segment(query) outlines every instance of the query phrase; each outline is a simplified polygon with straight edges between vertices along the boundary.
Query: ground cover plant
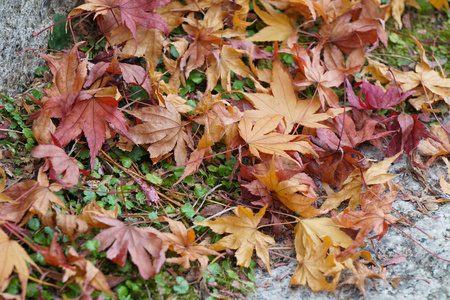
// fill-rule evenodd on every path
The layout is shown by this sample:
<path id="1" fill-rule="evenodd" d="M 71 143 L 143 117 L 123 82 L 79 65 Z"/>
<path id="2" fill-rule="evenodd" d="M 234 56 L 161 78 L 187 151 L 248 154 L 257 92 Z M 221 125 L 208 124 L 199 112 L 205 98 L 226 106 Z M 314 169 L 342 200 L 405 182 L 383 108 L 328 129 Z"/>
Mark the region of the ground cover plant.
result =
<path id="1" fill-rule="evenodd" d="M 450 101 L 450 80 L 446 75 L 448 1 L 392 1 L 385 4 L 370 0 L 354 1 L 245 1 L 90 0 L 76 8 L 54 28 L 51 46 L 59 50 L 41 54 L 47 65 L 36 71 L 38 84 L 21 98 L 2 97 L 1 112 L 2 161 L 0 192 L 0 296 L 14 298 L 195 299 L 240 299 L 255 288 L 253 270 L 257 265 L 270 273 L 276 259 L 295 260 L 299 263 L 290 284 L 307 286 L 314 291 L 332 291 L 342 284 L 355 284 L 364 296 L 365 278 L 386 279 L 386 269 L 377 265 L 370 252 L 360 249 L 365 243 L 380 239 L 393 227 L 408 225 L 408 220 L 390 207 L 404 189 L 391 181 L 396 176 L 387 169 L 405 154 L 414 169 L 425 170 L 441 158 L 448 165 L 450 125 L 444 123 Z M 419 15 L 424 9 L 443 33 L 430 37 L 426 28 L 414 29 L 410 19 Z M 386 159 L 372 162 L 360 149 L 363 144 L 379 149 Z M 450 195 L 449 175 L 441 174 L 439 193 Z M 285 257 L 283 249 L 295 249 L 296 257 Z"/>

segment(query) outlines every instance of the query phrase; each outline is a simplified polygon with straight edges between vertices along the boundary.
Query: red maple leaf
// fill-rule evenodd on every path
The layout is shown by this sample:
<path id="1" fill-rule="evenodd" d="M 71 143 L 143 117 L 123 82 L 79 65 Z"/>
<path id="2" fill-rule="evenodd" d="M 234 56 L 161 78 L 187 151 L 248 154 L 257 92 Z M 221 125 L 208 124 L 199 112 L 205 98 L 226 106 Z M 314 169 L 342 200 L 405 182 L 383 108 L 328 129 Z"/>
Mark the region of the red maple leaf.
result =
<path id="1" fill-rule="evenodd" d="M 136 28 L 135 22 L 145 27 L 150 28 L 155 28 L 160 30 L 167 35 L 170 30 L 166 20 L 159 14 L 148 12 L 165 5 L 171 1 L 169 0 L 119 0 L 119 5 L 121 12 L 121 19 L 124 25 L 129 28 L 136 42 L 137 41 Z"/>
<path id="2" fill-rule="evenodd" d="M 379 110 L 386 109 L 393 109 L 393 106 L 397 105 L 403 102 L 407 98 L 416 92 L 415 90 L 404 92 L 399 88 L 394 86 L 390 88 L 384 93 L 382 88 L 371 84 L 366 81 L 363 81 L 359 98 L 356 95 L 349 81 L 346 79 L 347 90 L 348 100 L 351 106 L 355 107 L 359 109 Z M 364 101 L 360 98 L 364 94 Z"/>
<path id="3" fill-rule="evenodd" d="M 417 114 L 410 115 L 403 113 L 392 112 L 390 117 L 389 117 L 384 120 L 387 130 L 395 131 L 385 153 L 386 156 L 390 157 L 403 150 L 411 157 L 413 150 L 417 148 L 421 139 L 428 137 L 440 143 L 440 140 L 431 134 L 422 122 L 420 122 Z"/>
<path id="4" fill-rule="evenodd" d="M 55 133 L 56 138 L 60 141 L 61 145 L 65 146 L 82 132 L 83 132 L 87 140 L 90 149 L 91 161 L 91 168 L 93 168 L 96 156 L 106 138 L 106 133 L 108 129 L 107 122 L 111 124 L 116 129 L 127 135 L 126 119 L 121 112 L 117 109 L 118 103 L 114 98 L 108 97 L 97 97 L 90 95 L 90 92 L 82 91 L 77 101 L 69 111 L 67 116 L 63 118 L 60 125 L 57 129 Z"/>

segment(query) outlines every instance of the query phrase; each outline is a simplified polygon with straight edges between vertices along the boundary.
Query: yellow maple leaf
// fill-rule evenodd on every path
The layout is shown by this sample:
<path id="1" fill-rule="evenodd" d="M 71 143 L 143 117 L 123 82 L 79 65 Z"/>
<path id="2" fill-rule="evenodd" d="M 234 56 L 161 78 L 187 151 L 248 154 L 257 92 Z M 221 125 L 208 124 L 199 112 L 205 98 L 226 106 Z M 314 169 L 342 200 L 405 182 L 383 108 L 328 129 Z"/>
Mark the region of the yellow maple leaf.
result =
<path id="1" fill-rule="evenodd" d="M 287 124 L 286 128 L 286 132 L 290 132 L 295 124 L 299 124 L 311 128 L 329 128 L 320 122 L 328 119 L 338 114 L 343 112 L 343 108 L 335 109 L 330 109 L 325 113 L 317 113 L 321 106 L 320 102 L 317 98 L 305 100 L 299 100 L 294 89 L 292 78 L 285 66 L 278 60 L 274 60 L 273 65 L 272 78 L 271 83 L 272 95 L 261 93 L 244 93 L 244 95 L 257 109 L 256 111 L 250 110 L 245 111 L 245 116 L 256 120 L 265 115 L 274 114 L 282 115 L 285 119 Z"/>
<path id="2" fill-rule="evenodd" d="M 284 117 L 280 115 L 267 115 L 254 123 L 248 118 L 244 118 L 238 125 L 240 135 L 249 146 L 250 152 L 256 157 L 260 158 L 259 152 L 274 155 L 276 154 L 291 160 L 295 160 L 284 151 L 297 151 L 304 154 L 308 153 L 317 156 L 310 142 L 306 140 L 297 140 L 303 136 L 291 135 L 287 135 L 276 132 L 273 132 Z"/>
<path id="3" fill-rule="evenodd" d="M 265 213 L 266 207 L 263 207 L 255 216 L 251 209 L 239 206 L 235 209 L 233 211 L 237 217 L 225 217 L 219 218 L 214 221 L 207 221 L 193 222 L 197 225 L 208 226 L 215 232 L 219 234 L 231 233 L 209 247 L 215 251 L 221 251 L 227 249 L 237 249 L 235 256 L 236 256 L 238 265 L 248 267 L 250 263 L 252 254 L 256 244 L 256 254 L 265 264 L 270 274 L 271 272 L 269 260 L 268 244 L 273 244 L 276 242 L 273 238 L 258 231 L 258 225 Z"/>
<path id="4" fill-rule="evenodd" d="M 26 263 L 28 263 L 40 271 L 39 267 L 33 261 L 19 243 L 13 240 L 10 240 L 8 236 L 4 231 L 0 229 L 0 288 L 7 281 L 14 268 L 18 274 L 19 280 L 21 284 L 22 288 L 22 298 L 24 298 L 27 290 L 27 283 L 29 275 L 29 269 Z"/>
<path id="5" fill-rule="evenodd" d="M 308 285 L 313 291 L 326 290 L 330 291 L 334 290 L 340 278 L 340 275 L 344 267 L 341 263 L 337 262 L 334 255 L 327 255 L 329 249 L 332 244 L 331 238 L 327 236 L 324 237 L 323 242 L 316 244 L 308 234 L 302 234 L 296 225 L 295 232 L 295 244 L 297 259 L 299 264 L 295 272 L 290 281 L 290 284 L 303 285 Z M 331 277 L 332 281 L 328 282 L 326 277 Z"/>
<path id="6" fill-rule="evenodd" d="M 259 31 L 259 32 L 248 38 L 245 40 L 252 41 L 282 41 L 284 44 L 295 31 L 295 28 L 292 23 L 289 17 L 285 14 L 276 12 L 270 5 L 266 4 L 265 7 L 266 11 L 262 11 L 254 2 L 254 10 L 256 13 L 268 26 Z"/>

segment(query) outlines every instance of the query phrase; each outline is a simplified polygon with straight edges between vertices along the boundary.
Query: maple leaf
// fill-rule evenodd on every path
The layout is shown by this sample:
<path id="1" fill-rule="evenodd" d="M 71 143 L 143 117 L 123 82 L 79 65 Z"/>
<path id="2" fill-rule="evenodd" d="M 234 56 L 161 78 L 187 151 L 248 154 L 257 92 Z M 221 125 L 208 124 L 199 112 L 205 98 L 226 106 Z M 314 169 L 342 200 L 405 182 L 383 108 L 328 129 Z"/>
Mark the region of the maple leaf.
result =
<path id="1" fill-rule="evenodd" d="M 122 75 L 124 81 L 127 83 L 138 86 L 142 86 L 149 94 L 152 94 L 152 84 L 150 79 L 149 74 L 145 69 L 138 65 L 135 65 L 119 62 L 115 54 L 109 63 L 109 61 L 104 61 L 96 63 L 89 71 L 89 75 L 88 75 L 84 84 L 85 88 L 90 86 L 94 83 L 95 87 L 100 85 L 94 82 L 99 78 L 103 76 L 100 86 L 102 86 L 107 83 L 116 75 Z"/>
<path id="2" fill-rule="evenodd" d="M 315 156 L 316 154 L 309 141 L 305 140 L 297 140 L 300 139 L 305 139 L 301 136 L 291 135 L 287 135 L 275 132 L 273 132 L 283 118 L 281 115 L 267 115 L 254 123 L 248 118 L 244 118 L 238 125 L 240 135 L 249 146 L 250 153 L 260 159 L 260 152 L 273 155 L 279 155 L 288 159 L 295 160 L 285 152 L 287 151 L 297 151 L 304 154 L 307 153 Z"/>
<path id="3" fill-rule="evenodd" d="M 112 292 L 104 274 L 100 270 L 94 266 L 94 264 L 85 258 L 80 256 L 73 248 L 69 248 L 67 258 L 67 262 L 72 265 L 76 266 L 75 272 L 73 269 L 65 267 L 65 273 L 62 281 L 67 283 L 74 282 L 79 285 L 83 292 L 83 298 L 89 299 L 93 291 L 96 290 L 103 292 L 109 295 L 116 300 L 114 293 Z"/>
<path id="4" fill-rule="evenodd" d="M 0 228 L 0 266 L 2 266 L 0 270 L 0 286 L 4 286 L 10 275 L 13 271 L 15 269 L 18 275 L 22 288 L 22 298 L 25 299 L 25 295 L 27 290 L 27 285 L 29 274 L 29 268 L 27 265 L 27 263 L 36 268 L 40 272 L 41 272 L 39 268 L 35 263 L 28 255 L 27 253 L 17 241 L 11 240 L 5 232 Z"/>
<path id="5" fill-rule="evenodd" d="M 115 210 L 109 210 L 105 209 L 99 205 L 97 203 L 94 199 L 92 202 L 87 205 L 83 207 L 82 211 L 79 217 L 83 220 L 88 224 L 90 228 L 97 228 L 104 229 L 109 228 L 109 226 L 95 219 L 95 217 L 102 217 L 117 218 L 118 212 L 118 205 Z"/>
<path id="6" fill-rule="evenodd" d="M 185 163 L 187 155 L 187 146 L 192 147 L 191 142 L 184 128 L 184 122 L 182 122 L 180 114 L 172 103 L 166 101 L 166 107 L 154 106 L 150 106 L 133 111 L 129 111 L 130 114 L 145 122 L 130 129 L 129 133 L 133 140 L 138 144 L 151 144 L 147 149 L 152 159 L 157 159 L 168 153 L 174 149 L 174 157 L 178 165 Z"/>
<path id="7" fill-rule="evenodd" d="M 39 158 L 46 158 L 48 159 L 44 167 L 44 171 L 50 168 L 50 177 L 54 180 L 66 186 L 73 186 L 77 185 L 79 180 L 80 174 L 80 169 L 78 165 L 78 161 L 73 158 L 69 157 L 63 149 L 57 146 L 53 145 L 39 145 L 33 149 L 30 154 L 34 157 Z M 61 175 L 65 175 L 61 178 L 59 176 Z"/>
<path id="8" fill-rule="evenodd" d="M 243 93 L 246 98 L 259 110 L 255 111 L 245 111 L 245 116 L 256 119 L 263 115 L 276 114 L 284 116 L 287 123 L 286 132 L 291 132 L 292 128 L 296 124 L 312 128 L 326 128 L 327 126 L 318 122 L 326 120 L 342 112 L 344 109 L 330 109 L 325 113 L 316 113 L 320 108 L 320 102 L 315 98 L 312 100 L 299 100 L 294 90 L 292 78 L 285 66 L 279 60 L 275 60 L 273 63 L 271 86 L 273 96 L 261 93 Z"/>
<path id="9" fill-rule="evenodd" d="M 58 214 L 54 212 L 46 215 L 42 217 L 42 222 L 44 226 L 48 226 L 54 229 L 57 227 L 65 234 L 68 236 L 71 241 L 73 246 L 75 245 L 75 240 L 82 234 L 87 232 L 89 228 L 86 222 L 77 215 L 70 215 Z"/>
<path id="10" fill-rule="evenodd" d="M 155 28 L 162 31 L 167 35 L 170 30 L 166 20 L 159 14 L 150 12 L 169 3 L 171 0 L 88 0 L 90 3 L 83 4 L 72 10 L 69 16 L 78 14 L 83 11 L 96 11 L 95 17 L 101 15 L 105 16 L 111 9 L 113 18 L 120 16 L 121 23 L 129 29 L 136 41 L 138 41 L 136 30 L 136 23 L 137 23 L 146 28 Z"/>
<path id="11" fill-rule="evenodd" d="M 430 133 L 423 123 L 418 120 L 418 115 L 415 114 L 411 115 L 403 113 L 399 114 L 394 112 L 392 112 L 390 117 L 387 118 L 387 130 L 394 131 L 396 132 L 392 135 L 392 141 L 389 143 L 385 153 L 388 157 L 403 150 L 411 157 L 412 155 L 412 151 L 417 148 L 421 139 L 427 137 L 439 142 L 439 140 Z M 393 119 L 392 118 L 397 118 L 391 125 L 389 121 Z"/>
<path id="12" fill-rule="evenodd" d="M 104 97 L 93 95 L 87 91 L 81 93 L 81 96 L 69 111 L 67 115 L 61 122 L 54 135 L 60 142 L 63 147 L 83 132 L 87 140 L 90 149 L 91 161 L 91 168 L 93 171 L 96 156 L 106 138 L 106 133 L 108 129 L 107 121 L 115 128 L 127 136 L 126 120 L 122 113 L 117 109 L 118 105 L 117 100 L 111 97 Z"/>
<path id="13" fill-rule="evenodd" d="M 217 84 L 218 78 L 221 77 L 221 84 L 226 90 L 231 91 L 231 71 L 242 77 L 249 77 L 252 75 L 251 71 L 249 67 L 245 65 L 241 58 L 243 51 L 239 51 L 226 45 L 225 45 L 219 50 L 214 50 L 211 55 L 208 59 L 208 68 L 206 72 L 208 83 L 207 90 L 213 90 Z"/>
<path id="14" fill-rule="evenodd" d="M 201 67 L 214 48 L 213 44 L 220 45 L 225 45 L 229 44 L 214 34 L 216 30 L 223 27 L 223 23 L 217 23 L 217 20 L 221 19 L 219 14 L 212 22 L 212 17 L 205 20 L 203 22 L 196 19 L 192 13 L 184 20 L 188 23 L 182 25 L 184 30 L 191 36 L 193 40 L 186 52 L 182 55 L 180 63 L 180 68 L 184 70 L 186 78 L 188 78 L 191 71 L 196 68 Z"/>
<path id="15" fill-rule="evenodd" d="M 190 269 L 190 262 L 196 260 L 200 263 L 201 269 L 198 280 L 200 280 L 207 267 L 209 260 L 207 256 L 208 255 L 222 256 L 217 252 L 195 243 L 195 232 L 191 228 L 188 232 L 182 222 L 174 221 L 170 218 L 164 217 L 163 220 L 169 223 L 170 228 L 173 233 L 169 233 L 167 232 L 161 233 L 160 237 L 164 242 L 166 249 L 173 251 L 182 256 L 176 257 L 167 258 L 166 262 L 176 263 L 186 269 Z"/>
<path id="16" fill-rule="evenodd" d="M 333 107 L 340 107 L 339 100 L 337 96 L 331 87 L 338 87 L 344 81 L 344 75 L 342 71 L 338 69 L 330 70 L 326 70 L 324 63 L 320 60 L 320 53 L 322 48 L 322 44 L 319 45 L 311 50 L 310 49 L 311 59 L 305 48 L 295 45 L 291 52 L 297 60 L 301 72 L 304 77 L 304 80 L 295 81 L 294 85 L 301 87 L 306 87 L 317 83 L 317 89 L 322 107 L 323 109 L 325 106 L 325 99 L 329 105 Z"/>
<path id="17" fill-rule="evenodd" d="M 136 37 L 138 42 L 136 43 L 135 37 L 131 35 L 129 29 L 122 25 L 115 28 L 111 31 L 111 36 L 108 43 L 112 46 L 122 46 L 118 51 L 118 55 L 123 59 L 135 57 L 144 57 L 152 61 L 154 65 L 157 65 L 162 52 L 163 44 L 165 39 L 163 33 L 157 29 L 149 28 L 139 25 L 136 26 Z M 135 67 L 139 67 L 136 64 Z"/>
<path id="18" fill-rule="evenodd" d="M 64 202 L 57 196 L 53 192 L 61 191 L 62 185 L 54 183 L 50 184 L 46 175 L 43 171 L 41 166 L 39 171 L 37 181 L 33 180 L 28 180 L 14 185 L 5 190 L 4 194 L 9 197 L 16 200 L 11 202 L 0 203 L 1 210 L 0 217 L 11 222 L 19 222 L 26 212 L 30 218 L 34 214 L 45 215 L 50 208 L 50 204 L 52 203 L 56 204 L 62 208 L 66 209 Z"/>
<path id="19" fill-rule="evenodd" d="M 450 137 L 448 133 L 450 127 L 450 123 L 447 123 L 442 126 L 440 125 L 432 125 L 430 131 L 431 134 L 439 139 L 440 142 L 438 142 L 434 139 L 430 138 L 425 139 L 420 141 L 417 149 L 426 155 L 431 157 L 425 165 L 429 166 L 435 161 L 437 157 L 446 155 L 450 154 Z M 446 129 L 443 128 L 444 125 Z"/>
<path id="20" fill-rule="evenodd" d="M 332 241 L 330 237 L 326 235 L 323 239 L 323 242 L 315 243 L 308 234 L 301 234 L 296 225 L 295 232 L 295 245 L 298 265 L 290 281 L 290 284 L 303 285 L 308 285 L 313 291 L 326 290 L 330 291 L 334 290 L 340 278 L 340 274 L 344 267 L 335 259 L 334 255 L 327 255 L 329 249 L 332 245 Z M 326 277 L 332 277 L 332 281 L 328 282 Z"/>
<path id="21" fill-rule="evenodd" d="M 33 135 L 36 139 L 39 144 L 52 144 L 52 139 L 51 135 L 55 133 L 56 128 L 54 124 L 51 120 L 52 111 L 48 110 L 41 110 L 40 114 L 39 114 L 38 118 L 33 121 L 32 128 Z"/>
<path id="22" fill-rule="evenodd" d="M 363 81 L 359 98 L 356 96 L 350 83 L 346 78 L 347 94 L 350 105 L 359 109 L 368 109 L 375 110 L 379 111 L 383 109 L 387 109 L 392 110 L 394 106 L 399 104 L 406 100 L 407 98 L 415 93 L 415 91 L 410 91 L 404 92 L 399 88 L 395 86 L 391 87 L 384 93 L 382 88 L 378 86 L 370 84 L 366 81 Z M 364 101 L 360 98 L 364 95 Z"/>
<path id="23" fill-rule="evenodd" d="M 142 228 L 138 228 L 125 224 L 118 220 L 106 217 L 93 217 L 97 220 L 112 227 L 104 230 L 94 237 L 94 240 L 98 240 L 102 243 L 98 249 L 100 251 L 110 247 L 106 253 L 106 257 L 122 267 L 124 266 L 127 258 L 127 253 L 130 253 L 132 261 L 138 268 L 142 278 L 147 279 L 158 273 L 165 260 L 165 254 L 162 241 L 158 238 L 159 234 L 157 230 L 150 227 Z M 149 254 L 156 259 L 152 262 Z"/>
<path id="24" fill-rule="evenodd" d="M 361 246 L 365 239 L 372 230 L 378 235 L 371 237 L 371 239 L 375 238 L 380 239 L 386 234 L 389 225 L 395 223 L 399 219 L 390 214 L 391 210 L 391 204 L 395 199 L 397 192 L 395 191 L 391 191 L 383 195 L 385 188 L 383 184 L 376 184 L 360 195 L 361 201 L 361 211 L 345 209 L 343 213 L 337 215 L 335 211 L 331 212 L 333 221 L 335 224 L 354 229 L 360 229 L 352 244 L 343 251 L 338 257 L 344 257 L 349 254 L 354 252 L 357 248 Z"/>
<path id="25" fill-rule="evenodd" d="M 331 43 L 338 47 L 343 53 L 348 54 L 359 48 L 363 49 L 372 44 L 376 44 L 379 38 L 387 49 L 387 34 L 385 30 L 381 19 L 365 18 L 361 16 L 362 7 L 357 5 L 354 9 L 337 17 L 332 23 L 324 23 L 319 32 L 320 35 L 326 43 Z"/>
<path id="26" fill-rule="evenodd" d="M 6 184 L 6 176 L 4 171 L 1 167 L 0 169 L 0 174 L 2 177 L 0 183 L 0 206 L 2 202 L 12 202 L 13 200 L 2 192 L 4 191 Z"/>
<path id="27" fill-rule="evenodd" d="M 380 269 L 377 273 L 370 269 L 364 264 L 358 261 L 355 261 L 355 266 L 354 274 L 345 278 L 343 282 L 338 285 L 341 286 L 347 284 L 352 284 L 356 285 L 363 295 L 365 300 L 367 298 L 365 288 L 365 279 L 370 278 L 383 279 L 386 283 L 386 269 L 384 268 Z"/>
<path id="28" fill-rule="evenodd" d="M 450 9 L 449 8 L 449 4 L 448 0 L 431 0 L 429 1 L 436 9 L 441 10 L 444 6 L 447 11 Z M 420 6 L 419 4 L 418 6 Z"/>
<path id="29" fill-rule="evenodd" d="M 65 255 L 63 250 L 61 246 L 58 242 L 57 239 L 58 235 L 55 231 L 55 233 L 49 248 L 43 247 L 37 244 L 33 245 L 39 252 L 43 257 L 45 262 L 54 266 L 56 266 L 70 268 L 70 265 L 68 265 L 67 257 Z"/>
<path id="30" fill-rule="evenodd" d="M 297 172 L 286 176 L 287 170 L 283 170 L 277 171 L 275 168 L 274 158 L 273 157 L 269 169 L 261 168 L 261 166 L 255 166 L 258 172 L 253 174 L 258 180 L 248 184 L 244 185 L 252 194 L 263 197 L 263 200 L 254 204 L 271 204 L 267 198 L 274 198 L 280 201 L 287 207 L 305 217 L 312 217 L 320 213 L 310 205 L 317 199 L 314 190 L 316 187 L 312 179 L 303 173 Z"/>
<path id="31" fill-rule="evenodd" d="M 276 12 L 271 6 L 263 2 L 266 11 L 262 11 L 254 2 L 254 10 L 256 13 L 268 26 L 264 28 L 257 33 L 250 37 L 245 40 L 249 41 L 282 41 L 284 44 L 292 34 L 296 31 L 290 18 L 285 14 Z"/>
<path id="32" fill-rule="evenodd" d="M 386 20 L 391 16 L 393 17 L 396 23 L 396 28 L 401 28 L 403 24 L 402 25 L 402 20 L 401 18 L 405 8 L 405 3 L 407 3 L 412 6 L 419 10 L 421 10 L 421 6 L 414 0 L 392 0 L 387 7 L 385 19 Z M 441 0 L 431 0 L 430 3 L 433 1 L 436 3 Z"/>
<path id="33" fill-rule="evenodd" d="M 270 274 L 271 273 L 268 249 L 268 244 L 274 244 L 275 240 L 271 237 L 264 234 L 258 231 L 258 225 L 265 213 L 266 207 L 263 207 L 258 213 L 254 215 L 251 209 L 239 206 L 232 211 L 238 217 L 225 217 L 219 218 L 213 221 L 207 221 L 193 222 L 197 225 L 208 226 L 215 232 L 219 234 L 230 233 L 230 235 L 226 236 L 216 243 L 210 246 L 210 249 L 217 251 L 221 251 L 227 249 L 237 249 L 235 255 L 237 259 L 237 264 L 241 266 L 248 267 L 250 263 L 253 251 L 256 246 L 256 254 L 265 264 Z"/>
<path id="34" fill-rule="evenodd" d="M 392 175 L 387 173 L 387 171 L 390 166 L 403 152 L 399 152 L 399 153 L 378 163 L 372 165 L 366 170 L 362 172 L 359 170 L 354 170 L 344 182 L 342 187 L 339 191 L 328 196 L 324 203 L 322 205 L 320 209 L 332 210 L 336 208 L 344 201 L 350 199 L 348 208 L 352 210 L 358 206 L 361 198 L 362 187 L 366 185 L 369 186 L 379 184 L 384 184 L 399 175 Z"/>

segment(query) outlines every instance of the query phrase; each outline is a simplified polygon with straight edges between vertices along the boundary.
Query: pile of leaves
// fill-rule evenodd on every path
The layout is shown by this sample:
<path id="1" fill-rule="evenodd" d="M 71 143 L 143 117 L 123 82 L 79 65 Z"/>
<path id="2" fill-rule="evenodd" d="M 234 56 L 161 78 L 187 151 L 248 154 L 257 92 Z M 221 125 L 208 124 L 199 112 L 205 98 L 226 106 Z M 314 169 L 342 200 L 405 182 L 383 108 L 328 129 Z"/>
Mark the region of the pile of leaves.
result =
<path id="1" fill-rule="evenodd" d="M 32 157 L 45 159 L 35 178 L 6 186 L 6 176 L 2 170 L 0 213 L 0 290 L 2 297 L 14 297 L 6 290 L 15 277 L 21 282 L 21 296 L 26 297 L 28 279 L 56 287 L 53 293 L 64 294 L 68 285 L 77 284 L 80 289 L 79 297 L 93 298 L 99 290 L 105 298 L 117 297 L 111 288 L 123 280 L 108 260 L 124 268 L 130 257 L 141 278 L 148 280 L 168 265 L 177 264 L 186 270 L 193 269 L 192 282 L 204 282 L 206 296 L 214 289 L 230 297 L 243 297 L 206 280 L 205 272 L 211 259 L 220 260 L 229 255 L 236 258 L 237 266 L 250 267 L 253 258 L 270 272 L 272 260 L 280 251 L 270 250 L 276 238 L 285 237 L 281 244 L 294 247 L 298 266 L 291 279 L 292 285 L 307 285 L 314 291 L 334 291 L 339 284 L 355 284 L 364 294 L 364 279 L 368 277 L 386 279 L 386 270 L 379 267 L 369 252 L 358 249 L 369 239 L 381 239 L 392 225 L 405 220 L 390 208 L 402 188 L 393 183 L 387 169 L 405 153 L 416 168 L 426 169 L 440 157 L 450 154 L 449 127 L 442 124 L 437 116 L 446 112 L 450 103 L 450 81 L 438 63 L 429 60 L 420 42 L 412 36 L 420 52 L 420 59 L 413 69 L 395 69 L 377 60 L 376 51 L 389 47 L 385 23 L 391 16 L 400 28 L 405 2 L 398 0 L 382 5 L 376 0 L 347 1 L 273 0 L 248 1 L 90 0 L 68 14 L 73 21 L 86 14 L 96 23 L 98 34 L 93 41 L 75 41 L 71 50 L 42 54 L 53 77 L 40 100 L 29 94 L 37 109 L 30 118 L 34 137 L 38 144 L 31 152 Z M 125 174 L 133 187 L 127 190 L 120 186 L 110 190 L 91 190 L 86 183 L 101 181 L 108 174 Z M 359 149 L 362 144 L 370 144 L 386 155 L 380 162 L 370 161 Z M 37 221 L 37 231 L 52 229 L 53 236 L 41 245 L 29 235 Z M 98 204 L 91 192 L 112 196 L 111 205 Z M 230 172 L 221 175 L 221 184 L 208 174 L 229 167 Z M 448 8 L 448 1 L 430 1 L 437 9 Z M 449 183 L 441 176 L 442 191 L 450 193 Z M 144 199 L 135 210 L 129 202 L 137 197 Z M 69 200 L 63 197 L 74 197 L 84 190 L 85 199 Z M 178 204 L 184 217 L 180 222 L 178 210 L 166 211 Z M 212 187 L 203 193 L 197 179 Z M 195 185 L 195 200 L 186 196 Z M 340 277 L 346 269 L 350 273 L 343 282 Z M 421 8 L 415 1 L 406 1 L 410 6 Z M 143 149 L 148 152 L 128 159 Z"/>

